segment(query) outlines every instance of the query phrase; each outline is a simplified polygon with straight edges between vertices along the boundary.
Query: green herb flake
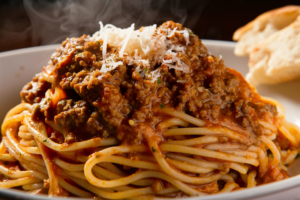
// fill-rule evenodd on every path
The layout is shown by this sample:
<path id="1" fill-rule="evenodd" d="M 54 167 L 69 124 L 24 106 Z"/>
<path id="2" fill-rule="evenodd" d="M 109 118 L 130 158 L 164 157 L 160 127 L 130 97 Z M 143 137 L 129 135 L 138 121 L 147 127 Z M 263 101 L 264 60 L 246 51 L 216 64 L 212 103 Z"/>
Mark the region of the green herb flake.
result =
<path id="1" fill-rule="evenodd" d="M 96 41 L 99 46 L 101 46 L 101 43 L 97 41 Z"/>
<path id="2" fill-rule="evenodd" d="M 202 103 L 202 100 L 199 100 L 199 103 Z"/>
<path id="3" fill-rule="evenodd" d="M 157 80 L 157 84 L 160 84 L 161 83 L 161 79 L 159 77 Z"/>
<path id="4" fill-rule="evenodd" d="M 50 98 L 46 99 L 49 101 L 52 99 Z"/>
<path id="5" fill-rule="evenodd" d="M 147 68 L 144 69 L 145 73 L 147 73 L 149 69 Z"/>
<path id="6" fill-rule="evenodd" d="M 190 37 L 193 33 L 192 31 L 189 31 L 189 32 Z"/>
<path id="7" fill-rule="evenodd" d="M 300 153 L 298 153 L 295 159 L 300 158 Z"/>
<path id="8" fill-rule="evenodd" d="M 161 74 L 167 74 L 167 72 L 161 72 Z"/>
<path id="9" fill-rule="evenodd" d="M 96 158 L 99 158 L 100 156 L 101 155 L 97 155 Z"/>
<path id="10" fill-rule="evenodd" d="M 22 155 L 20 151 L 19 153 L 21 155 Z"/>
<path id="11" fill-rule="evenodd" d="M 43 141 L 43 142 L 47 142 L 47 139 L 46 139 L 44 140 Z"/>
<path id="12" fill-rule="evenodd" d="M 270 158 L 274 158 L 274 157 L 271 153 L 269 156 Z"/>
<path id="13" fill-rule="evenodd" d="M 4 161 L 4 165 L 7 165 L 8 163 L 8 161 Z"/>
<path id="14" fill-rule="evenodd" d="M 94 70 L 92 69 L 94 68 L 90 68 L 90 71 Z"/>
<path id="15" fill-rule="evenodd" d="M 197 194 L 196 192 L 196 196 L 199 196 L 198 192 Z"/>
<path id="16" fill-rule="evenodd" d="M 138 34 L 137 37 L 140 37 Z"/>
<path id="17" fill-rule="evenodd" d="M 154 147 L 151 147 L 151 149 L 153 153 L 157 151 L 156 150 Z"/>
<path id="18" fill-rule="evenodd" d="M 162 104 L 160 104 L 161 109 L 165 108 L 166 106 Z"/>

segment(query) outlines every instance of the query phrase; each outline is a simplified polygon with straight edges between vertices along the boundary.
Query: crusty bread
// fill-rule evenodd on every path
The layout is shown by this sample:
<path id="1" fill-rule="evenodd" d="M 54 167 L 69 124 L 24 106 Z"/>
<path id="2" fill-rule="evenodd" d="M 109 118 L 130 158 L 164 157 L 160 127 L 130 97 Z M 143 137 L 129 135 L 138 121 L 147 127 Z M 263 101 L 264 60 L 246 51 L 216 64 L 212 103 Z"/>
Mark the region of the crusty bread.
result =
<path id="1" fill-rule="evenodd" d="M 250 52 L 249 65 L 250 71 L 247 75 L 246 78 L 248 82 L 254 85 L 263 84 L 275 84 L 295 79 L 300 77 L 300 14 L 297 19 L 291 24 L 280 31 L 276 32 L 264 40 L 259 44 Z"/>
<path id="2" fill-rule="evenodd" d="M 266 12 L 262 14 L 255 19 L 244 26 L 235 31 L 233 36 L 233 40 L 238 41 L 237 45 L 234 51 L 235 54 L 239 56 L 247 56 L 252 50 L 255 46 L 273 34 L 291 24 L 297 17 L 300 13 L 300 6 L 287 6 L 280 8 Z"/>

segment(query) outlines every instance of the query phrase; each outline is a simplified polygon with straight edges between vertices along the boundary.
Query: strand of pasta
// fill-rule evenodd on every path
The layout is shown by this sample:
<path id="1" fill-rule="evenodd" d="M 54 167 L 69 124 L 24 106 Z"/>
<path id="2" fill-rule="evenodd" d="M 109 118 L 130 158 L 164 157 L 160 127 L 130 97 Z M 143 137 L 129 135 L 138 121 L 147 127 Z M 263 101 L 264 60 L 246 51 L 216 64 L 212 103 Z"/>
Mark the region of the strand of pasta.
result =
<path id="1" fill-rule="evenodd" d="M 36 147 L 37 145 L 35 141 L 33 140 L 29 140 L 21 139 L 19 142 L 20 145 L 27 147 Z"/>
<path id="2" fill-rule="evenodd" d="M 19 163 L 24 169 L 29 170 L 33 170 L 38 171 L 46 175 L 48 175 L 48 172 L 45 166 L 42 166 L 35 163 L 29 162 L 24 162 L 20 161 Z"/>
<path id="3" fill-rule="evenodd" d="M 261 136 L 261 140 L 271 151 L 274 157 L 272 161 L 273 165 L 277 165 L 281 160 L 281 156 L 279 151 L 276 146 L 271 140 L 264 136 Z"/>
<path id="4" fill-rule="evenodd" d="M 292 151 L 288 151 L 286 156 L 285 157 L 283 161 L 285 165 L 287 165 L 293 162 L 296 157 L 298 153 L 298 151 L 296 150 L 290 150 Z M 281 151 L 281 156 L 283 153 L 283 151 Z"/>
<path id="5" fill-rule="evenodd" d="M 54 161 L 58 166 L 66 170 L 71 171 L 83 171 L 84 165 L 85 164 L 71 164 L 64 161 L 58 158 L 55 158 Z"/>
<path id="6" fill-rule="evenodd" d="M 10 154 L 1 154 L 0 156 L 0 160 L 4 161 L 8 161 L 13 162 L 18 161 Z M 2 141 L 1 144 L 4 144 Z"/>
<path id="7" fill-rule="evenodd" d="M 20 171 L 10 170 L 5 167 L 2 165 L 0 165 L 0 172 L 6 176 L 12 178 L 21 178 L 25 177 L 30 176 L 41 179 L 41 180 L 49 178 L 46 175 L 37 171 Z"/>
<path id="8" fill-rule="evenodd" d="M 209 173 L 213 171 L 215 170 L 212 168 L 207 168 L 199 167 L 194 165 L 188 164 L 184 162 L 179 161 L 170 159 L 168 158 L 166 158 L 166 161 L 175 167 L 181 170 L 189 172 L 198 173 Z"/>
<path id="9" fill-rule="evenodd" d="M 4 137 L 6 134 L 6 132 L 8 128 L 8 126 L 11 126 L 15 128 L 18 124 L 20 122 L 26 117 L 24 116 L 28 116 L 31 114 L 27 111 L 23 111 L 22 113 L 14 115 L 4 119 L 2 126 L 2 129 L 1 130 Z"/>
<path id="10" fill-rule="evenodd" d="M 105 138 L 107 139 L 95 138 L 91 139 L 81 142 L 76 142 L 69 145 L 59 144 L 56 143 L 44 135 L 48 135 L 46 134 L 40 134 L 40 132 L 42 132 L 46 133 L 46 129 L 45 129 L 44 125 L 40 124 L 35 126 L 36 127 L 40 127 L 40 130 L 36 130 L 32 124 L 34 123 L 36 124 L 38 123 L 32 122 L 29 118 L 25 118 L 24 121 L 27 126 L 29 131 L 34 137 L 34 138 L 40 142 L 44 143 L 44 145 L 56 151 L 70 151 L 92 147 L 105 146 L 109 146 L 118 144 L 118 142 L 116 138 Z"/>
<path id="11" fill-rule="evenodd" d="M 223 150 L 221 148 L 222 152 L 223 152 L 238 156 L 245 157 L 256 158 L 254 159 L 258 158 L 258 157 L 257 153 L 248 151 L 244 151 L 238 150 L 235 151 Z"/>
<path id="12" fill-rule="evenodd" d="M 189 123 L 188 122 L 178 118 L 171 118 L 166 120 L 165 120 L 159 123 L 156 127 L 157 130 L 160 131 L 161 131 L 168 128 L 172 126 L 180 126 L 185 127 L 189 125 Z"/>
<path id="13" fill-rule="evenodd" d="M 36 159 L 36 158 L 29 154 L 28 154 L 21 150 L 19 150 L 19 148 L 14 146 L 7 137 L 3 137 L 2 141 L 4 144 L 6 148 L 10 154 L 11 155 L 17 160 L 21 162 L 28 162 L 28 161 L 39 164 L 40 165 L 44 165 L 44 162 L 39 158 Z"/>
<path id="14" fill-rule="evenodd" d="M 250 144 L 249 142 L 249 137 L 228 129 L 226 128 L 208 128 L 200 127 L 202 128 L 197 127 L 199 128 L 188 128 L 170 129 L 166 130 L 163 134 L 165 136 L 184 135 L 221 135 L 226 136 L 230 138 L 234 139 L 242 143 L 242 144 L 251 145 L 252 141 Z"/>
<path id="15" fill-rule="evenodd" d="M 7 152 L 5 147 L 2 141 L 0 143 L 0 156 L 6 153 Z M 1 157 L 0 159 L 1 161 Z"/>
<path id="16" fill-rule="evenodd" d="M 190 123 L 195 125 L 200 126 L 200 127 L 205 125 L 205 122 L 197 118 L 193 117 L 190 115 L 186 114 L 186 113 L 175 110 L 176 109 L 166 107 L 166 108 L 161 109 L 160 111 L 164 113 L 168 114 L 174 117 L 177 117 L 186 121 Z"/>
<path id="17" fill-rule="evenodd" d="M 4 181 L 0 182 L 0 188 L 9 188 L 16 187 L 24 185 L 33 183 L 37 183 L 41 181 L 39 178 L 31 177 L 25 177 L 21 178 L 9 180 Z"/>
<path id="18" fill-rule="evenodd" d="M 191 146 L 203 144 L 214 143 L 219 142 L 219 137 L 217 136 L 204 136 L 196 138 L 192 139 L 184 140 L 178 140 L 180 141 L 176 140 L 168 141 L 164 142 L 164 144 L 174 144 L 186 146 Z"/>
<path id="19" fill-rule="evenodd" d="M 93 171 L 94 171 L 100 174 L 106 178 L 110 180 L 120 179 L 124 177 L 125 176 L 121 176 L 106 169 L 105 169 L 102 167 L 96 165 L 93 167 Z M 152 184 L 153 182 L 152 180 L 148 179 L 140 179 L 142 180 L 138 180 L 131 183 L 131 184 L 139 186 L 148 186 Z M 98 164 L 98 165 L 102 165 L 100 164 L 102 163 Z"/>
<path id="20" fill-rule="evenodd" d="M 50 184 L 49 189 L 49 195 L 54 196 L 58 196 L 62 194 L 63 192 L 58 180 L 57 169 L 55 169 L 55 164 L 49 157 L 47 153 L 47 147 L 45 147 L 42 143 L 38 142 L 37 143 L 39 148 L 41 152 L 41 156 L 42 155 L 45 162 L 45 165 L 47 169 L 49 177 Z"/>
<path id="21" fill-rule="evenodd" d="M 191 158 L 178 154 L 170 153 L 166 153 L 165 156 L 173 159 L 185 162 L 189 164 L 190 164 L 205 168 L 210 168 L 222 170 L 226 170 L 228 164 L 224 163 L 215 162 L 211 162 L 203 160 Z"/>
<path id="22" fill-rule="evenodd" d="M 214 150 L 230 151 L 233 150 L 243 150 L 247 149 L 247 146 L 241 144 L 231 143 L 216 143 L 212 144 L 208 144 L 204 146 L 205 149 Z"/>
<path id="23" fill-rule="evenodd" d="M 112 163 L 100 163 L 99 167 L 100 166 L 117 174 L 121 176 L 127 176 L 128 174 L 124 172 L 117 167 Z"/>
<path id="24" fill-rule="evenodd" d="M 230 183 L 226 183 L 224 187 L 221 191 L 218 192 L 221 193 L 226 193 L 230 192 L 236 188 L 239 188 L 239 185 L 237 183 L 233 182 L 228 182 Z"/>
<path id="25" fill-rule="evenodd" d="M 163 155 L 158 146 L 156 142 L 151 140 L 148 140 L 148 144 L 150 148 L 154 148 L 156 151 L 153 152 L 153 154 L 157 161 L 159 165 L 163 170 L 165 173 L 183 182 L 195 184 L 204 184 L 212 182 L 219 179 L 221 176 L 229 171 L 229 167 L 228 169 L 224 171 L 220 171 L 210 176 L 206 177 L 191 177 L 184 174 L 180 173 L 172 168 L 166 161 L 163 156 Z M 162 146 L 161 144 L 161 149 L 163 150 Z M 168 145 L 170 144 L 166 144 L 164 145 Z"/>
<path id="26" fill-rule="evenodd" d="M 162 144 L 160 147 L 162 151 L 167 152 L 171 152 L 184 153 L 202 156 L 207 157 L 215 158 L 223 160 L 236 162 L 243 163 L 252 164 L 250 165 L 258 166 L 259 164 L 258 160 L 253 158 L 247 158 L 243 157 L 235 156 L 228 154 L 220 152 L 217 152 L 205 149 L 201 149 L 192 147 L 187 147 L 178 145 L 168 144 Z"/>
<path id="27" fill-rule="evenodd" d="M 264 176 L 267 171 L 268 159 L 264 150 L 263 149 L 263 148 L 258 147 L 254 146 L 250 146 L 249 149 L 249 151 L 256 151 L 258 155 L 260 163 L 259 168 L 259 176 L 262 177 Z M 264 145 L 263 146 L 264 148 Z"/>
<path id="28" fill-rule="evenodd" d="M 88 160 L 86 165 L 85 166 L 84 174 L 88 181 L 90 183 L 95 186 L 102 188 L 109 188 L 123 185 L 127 185 L 137 180 L 150 177 L 155 178 L 159 178 L 169 182 L 182 191 L 189 195 L 193 196 L 200 195 L 205 195 L 198 191 L 191 188 L 187 185 L 171 177 L 164 173 L 155 171 L 145 171 L 137 172 L 133 174 L 123 178 L 116 180 L 105 181 L 98 179 L 91 173 L 89 165 L 95 160 L 97 159 L 93 158 L 92 158 Z"/>
<path id="29" fill-rule="evenodd" d="M 44 188 L 44 183 L 42 182 L 38 182 L 40 183 L 36 183 L 30 184 L 22 185 L 22 189 L 25 190 L 33 190 L 40 189 Z"/>
<path id="30" fill-rule="evenodd" d="M 64 178 L 58 177 L 58 181 L 61 187 L 62 187 L 66 190 L 80 197 L 84 197 L 89 198 L 93 197 L 94 195 L 90 193 L 80 189 L 70 184 L 63 179 Z"/>
<path id="31" fill-rule="evenodd" d="M 38 147 L 29 147 L 25 148 L 28 153 L 33 154 L 41 154 L 40 149 L 39 151 Z"/>
<path id="32" fill-rule="evenodd" d="M 109 162 L 98 163 L 99 166 L 94 166 L 93 171 L 104 177 L 109 180 L 118 179 L 122 178 L 123 177 L 128 175 L 117 168 L 111 163 L 110 162 L 115 162 L 119 164 L 123 164 L 124 166 L 128 166 L 125 164 L 129 164 L 129 165 L 133 167 L 137 167 L 137 165 L 132 166 L 134 164 L 130 162 L 133 161 L 124 157 L 120 159 L 120 158 L 115 156 L 115 157 L 108 158 L 112 160 L 108 160 Z M 142 186 L 147 186 L 152 184 L 154 182 L 150 179 L 141 179 L 143 180 L 139 180 L 132 182 L 133 185 Z M 158 168 L 156 164 L 154 163 L 149 163 L 152 164 L 149 169 Z M 139 162 L 138 165 L 144 164 L 146 166 L 149 164 L 146 162 Z M 130 149 L 125 148 L 121 149 L 125 152 L 129 150 Z M 83 159 L 79 161 L 85 162 L 88 160 L 86 159 Z M 139 150 L 143 151 L 146 149 L 142 148 Z M 114 148 L 112 149 L 116 149 L 118 148 Z M 135 148 L 137 147 L 132 147 Z M 102 152 L 104 151 L 103 149 Z"/>
<path id="33" fill-rule="evenodd" d="M 248 175 L 247 180 L 247 188 L 255 187 L 256 185 L 255 176 L 256 178 L 257 172 L 255 170 L 251 170 Z"/>
<path id="34" fill-rule="evenodd" d="M 23 150 L 23 148 L 20 144 L 15 136 L 16 134 L 17 136 L 16 131 L 18 129 L 14 128 L 11 128 L 6 131 L 6 137 L 9 141 L 12 146 L 11 147 L 16 150 L 16 155 L 13 156 L 18 156 L 25 159 L 25 160 L 29 160 L 33 162 L 38 163 L 40 165 L 44 165 L 44 161 L 39 157 L 34 155 L 29 154 Z"/>
<path id="35" fill-rule="evenodd" d="M 117 192 L 108 192 L 100 189 L 90 184 L 86 181 L 75 179 L 77 178 L 69 177 L 71 179 L 76 183 L 82 187 L 88 190 L 101 197 L 109 199 L 118 199 L 131 197 L 149 194 L 152 194 L 153 192 L 151 187 L 142 188 L 138 189 L 134 189 L 125 191 Z"/>
<path id="36" fill-rule="evenodd" d="M 20 104 L 19 104 L 13 108 L 9 110 L 4 119 L 10 118 L 12 116 L 22 113 L 24 111 L 28 111 L 30 114 L 32 110 L 32 106 L 30 104 L 26 103 L 22 103 Z M 2 132 L 4 132 L 3 129 L 2 127 Z M 3 125 L 2 126 L 3 128 Z"/>
<path id="37" fill-rule="evenodd" d="M 89 182 L 90 183 L 98 187 L 108 188 L 115 187 L 123 185 L 127 185 L 137 180 L 146 178 L 151 177 L 161 178 L 169 182 L 175 186 L 177 187 L 178 186 L 180 190 L 185 192 L 189 194 L 194 194 L 194 196 L 197 192 L 181 182 L 177 180 L 172 178 L 161 172 L 151 171 L 141 171 L 120 179 L 107 181 L 101 180 L 95 177 L 91 172 L 92 172 L 92 168 L 98 163 L 102 161 L 102 158 L 108 157 L 108 155 L 120 153 L 125 153 L 130 151 L 130 149 L 134 149 L 138 151 L 138 152 L 143 151 L 145 151 L 145 147 L 141 146 L 137 146 L 133 147 L 124 146 L 120 147 L 114 147 L 108 148 L 92 155 L 89 158 L 85 165 L 84 172 L 85 176 Z"/>

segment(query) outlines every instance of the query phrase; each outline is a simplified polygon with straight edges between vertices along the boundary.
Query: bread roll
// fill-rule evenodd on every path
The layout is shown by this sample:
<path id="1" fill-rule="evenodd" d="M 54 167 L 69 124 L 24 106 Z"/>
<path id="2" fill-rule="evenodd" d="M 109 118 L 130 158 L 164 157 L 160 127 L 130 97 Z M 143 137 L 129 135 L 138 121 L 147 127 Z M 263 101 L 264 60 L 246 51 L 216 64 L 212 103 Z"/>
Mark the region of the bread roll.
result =
<path id="1" fill-rule="evenodd" d="M 250 72 L 246 76 L 247 81 L 254 85 L 265 84 L 275 84 L 295 79 L 300 77 L 300 14 L 297 19 L 291 24 L 280 31 L 278 31 L 262 41 L 250 52 L 249 65 Z"/>
<path id="2" fill-rule="evenodd" d="M 273 34 L 284 28 L 293 22 L 297 17 L 300 13 L 300 6 L 287 6 L 280 8 L 266 12 L 262 14 L 255 19 L 244 26 L 240 28 L 235 32 L 233 36 L 233 40 L 238 41 L 237 45 L 234 52 L 238 56 L 247 56 L 253 49 L 257 45 L 266 39 Z"/>

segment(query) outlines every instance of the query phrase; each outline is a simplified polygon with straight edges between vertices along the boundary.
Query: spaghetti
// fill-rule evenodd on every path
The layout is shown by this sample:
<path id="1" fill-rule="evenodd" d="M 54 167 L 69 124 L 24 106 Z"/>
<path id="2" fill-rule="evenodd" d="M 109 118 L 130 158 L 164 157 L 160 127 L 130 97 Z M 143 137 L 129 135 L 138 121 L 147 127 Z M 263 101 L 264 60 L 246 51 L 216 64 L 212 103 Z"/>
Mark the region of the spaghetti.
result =
<path id="1" fill-rule="evenodd" d="M 155 197 L 167 197 L 202 196 L 253 187 L 287 178 L 287 166 L 294 161 L 299 152 L 300 136 L 299 128 L 284 119 L 284 109 L 278 102 L 260 96 L 248 84 L 240 74 L 224 65 L 224 61 L 217 57 L 210 55 L 197 36 L 189 30 L 173 22 L 167 22 L 157 28 L 152 26 L 134 30 L 134 25 L 127 29 L 119 29 L 111 25 L 101 26 L 101 30 L 92 36 L 67 39 L 57 51 L 53 54 L 49 63 L 21 92 L 22 102 L 8 112 L 2 125 L 2 140 L 0 146 L 0 171 L 1 175 L 0 188 L 14 188 L 19 187 L 34 194 L 46 194 L 52 196 L 76 196 L 89 198 L 98 197 L 109 199 L 151 199 Z"/>

